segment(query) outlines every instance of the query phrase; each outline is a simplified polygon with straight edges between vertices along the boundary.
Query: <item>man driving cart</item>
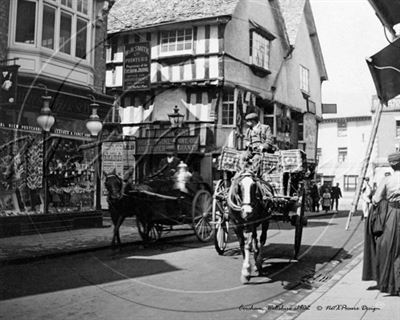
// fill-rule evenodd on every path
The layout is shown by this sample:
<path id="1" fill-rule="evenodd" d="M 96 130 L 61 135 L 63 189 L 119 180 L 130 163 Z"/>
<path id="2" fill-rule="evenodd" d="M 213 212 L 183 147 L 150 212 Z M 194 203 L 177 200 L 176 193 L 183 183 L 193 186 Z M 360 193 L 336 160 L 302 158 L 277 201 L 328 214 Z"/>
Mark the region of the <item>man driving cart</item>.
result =
<path id="1" fill-rule="evenodd" d="M 274 153 L 275 149 L 273 145 L 273 138 L 272 134 L 271 129 L 268 125 L 261 124 L 258 116 L 256 113 L 250 113 L 245 116 L 245 120 L 248 127 L 245 133 L 244 140 L 246 151 L 243 156 L 243 160 L 247 165 L 251 165 L 251 170 L 256 173 L 259 171 L 259 167 L 262 159 L 262 152 Z"/>

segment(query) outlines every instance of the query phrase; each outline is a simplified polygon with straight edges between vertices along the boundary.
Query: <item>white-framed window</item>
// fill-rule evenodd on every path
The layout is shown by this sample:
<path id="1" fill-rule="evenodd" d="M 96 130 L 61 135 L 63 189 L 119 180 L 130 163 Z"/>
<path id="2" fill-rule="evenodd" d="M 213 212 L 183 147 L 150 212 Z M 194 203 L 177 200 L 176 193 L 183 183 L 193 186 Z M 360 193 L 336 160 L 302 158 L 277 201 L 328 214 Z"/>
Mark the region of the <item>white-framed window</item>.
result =
<path id="1" fill-rule="evenodd" d="M 259 67 L 267 70 L 269 69 L 270 51 L 270 47 L 271 41 L 257 32 L 253 30 L 250 37 L 250 63 Z"/>
<path id="2" fill-rule="evenodd" d="M 309 69 L 301 65 L 300 66 L 300 89 L 306 93 L 308 93 L 310 92 L 309 83 Z"/>
<path id="3" fill-rule="evenodd" d="M 396 137 L 399 138 L 400 138 L 400 120 L 396 120 Z"/>
<path id="4" fill-rule="evenodd" d="M 224 126 L 234 126 L 236 122 L 235 119 L 236 114 L 235 110 L 234 91 L 232 90 L 224 90 L 223 95 L 222 107 L 222 111 L 221 124 Z"/>
<path id="5" fill-rule="evenodd" d="M 69 56 L 87 60 L 90 49 L 91 26 L 89 13 L 92 5 L 92 0 L 16 0 L 15 11 L 15 31 L 14 40 L 16 44 L 33 45 L 48 49 Z"/>
<path id="6" fill-rule="evenodd" d="M 338 121 L 337 124 L 337 136 L 340 137 L 346 137 L 347 135 L 347 122 L 345 121 Z"/>
<path id="7" fill-rule="evenodd" d="M 178 54 L 191 53 L 193 49 L 193 28 L 185 28 L 187 29 L 182 29 L 166 31 L 161 31 L 160 42 L 161 47 L 160 51 L 161 55 L 171 55 Z"/>
<path id="8" fill-rule="evenodd" d="M 338 162 L 341 163 L 345 162 L 347 158 L 348 150 L 347 152 L 347 147 L 340 147 L 342 148 L 338 148 Z"/>
<path id="9" fill-rule="evenodd" d="M 358 177 L 357 175 L 344 175 L 344 191 L 355 191 L 356 189 Z"/>

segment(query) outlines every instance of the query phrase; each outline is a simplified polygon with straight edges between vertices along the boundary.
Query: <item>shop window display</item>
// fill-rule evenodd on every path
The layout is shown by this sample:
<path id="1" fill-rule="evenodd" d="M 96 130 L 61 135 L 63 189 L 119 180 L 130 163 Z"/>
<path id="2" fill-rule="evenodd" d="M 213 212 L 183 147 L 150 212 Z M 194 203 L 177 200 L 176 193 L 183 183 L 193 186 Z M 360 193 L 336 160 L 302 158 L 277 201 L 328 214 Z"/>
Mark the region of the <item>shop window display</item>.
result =
<path id="1" fill-rule="evenodd" d="M 0 138 L 0 216 L 12 216 L 24 214 L 43 214 L 43 173 L 42 169 L 43 157 L 43 144 L 42 135 L 31 133 L 20 133 L 16 135 L 14 131 L 1 131 Z M 49 203 L 48 210 L 49 214 L 72 212 L 86 212 L 94 209 L 94 149 L 81 150 L 79 147 L 86 142 L 63 138 L 53 137 L 48 141 L 48 156 L 49 162 L 48 169 Z"/>
<path id="2" fill-rule="evenodd" d="M 49 164 L 49 180 L 50 199 L 49 212 L 88 211 L 93 210 L 94 206 L 94 175 L 94 150 L 90 149 L 81 151 L 79 148 L 84 142 L 64 139 L 58 139 L 61 141 L 56 141 L 54 146 L 55 150 L 52 159 Z"/>

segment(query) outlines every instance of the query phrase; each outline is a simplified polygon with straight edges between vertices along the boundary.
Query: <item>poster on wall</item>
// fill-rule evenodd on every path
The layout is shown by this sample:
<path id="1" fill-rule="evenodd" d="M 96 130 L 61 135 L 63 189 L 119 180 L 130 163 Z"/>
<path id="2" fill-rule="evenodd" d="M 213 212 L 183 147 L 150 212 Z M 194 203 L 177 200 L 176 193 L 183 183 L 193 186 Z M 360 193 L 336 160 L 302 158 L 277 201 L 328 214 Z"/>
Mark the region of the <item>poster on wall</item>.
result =
<path id="1" fill-rule="evenodd" d="M 135 171 L 135 167 L 136 141 L 134 140 L 123 141 L 124 146 L 123 161 L 123 170 L 124 174 L 130 171 L 132 172 L 133 182 L 135 182 L 135 177 L 136 173 Z"/>
<path id="2" fill-rule="evenodd" d="M 102 147 L 102 152 L 101 150 L 102 155 L 101 182 L 101 209 L 108 209 L 107 198 L 107 192 L 104 186 L 105 178 L 105 174 L 109 174 L 115 170 L 116 174 L 123 180 L 124 166 L 123 156 L 124 148 L 123 142 L 103 142 Z"/>
<path id="3" fill-rule="evenodd" d="M 137 89 L 146 89 L 150 88 L 150 47 L 149 42 L 141 42 L 129 44 L 125 46 L 124 61 L 124 90 Z"/>

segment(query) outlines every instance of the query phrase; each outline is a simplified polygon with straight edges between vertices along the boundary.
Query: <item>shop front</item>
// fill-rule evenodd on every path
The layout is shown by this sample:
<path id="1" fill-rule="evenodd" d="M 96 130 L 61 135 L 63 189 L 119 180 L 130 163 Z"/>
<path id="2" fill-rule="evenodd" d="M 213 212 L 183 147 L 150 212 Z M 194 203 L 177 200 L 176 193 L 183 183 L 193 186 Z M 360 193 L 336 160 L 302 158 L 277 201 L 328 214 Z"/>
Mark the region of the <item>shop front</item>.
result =
<path id="1" fill-rule="evenodd" d="M 85 127 L 86 121 L 92 111 L 90 106 L 93 101 L 98 102 L 100 119 L 104 119 L 112 103 L 112 99 L 105 96 L 91 93 L 88 89 L 77 88 L 41 79 L 40 83 L 34 79 L 19 77 L 16 99 L 13 103 L 1 104 L 0 111 L 0 216 L 1 221 L 0 236 L 4 236 L 33 233 L 102 225 L 102 213 L 96 210 L 96 178 L 97 154 L 95 148 L 81 148 L 94 140 Z M 50 131 L 46 135 L 42 127 L 38 125 L 37 119 L 44 104 L 43 96 L 48 96 L 50 109 L 55 121 Z"/>

